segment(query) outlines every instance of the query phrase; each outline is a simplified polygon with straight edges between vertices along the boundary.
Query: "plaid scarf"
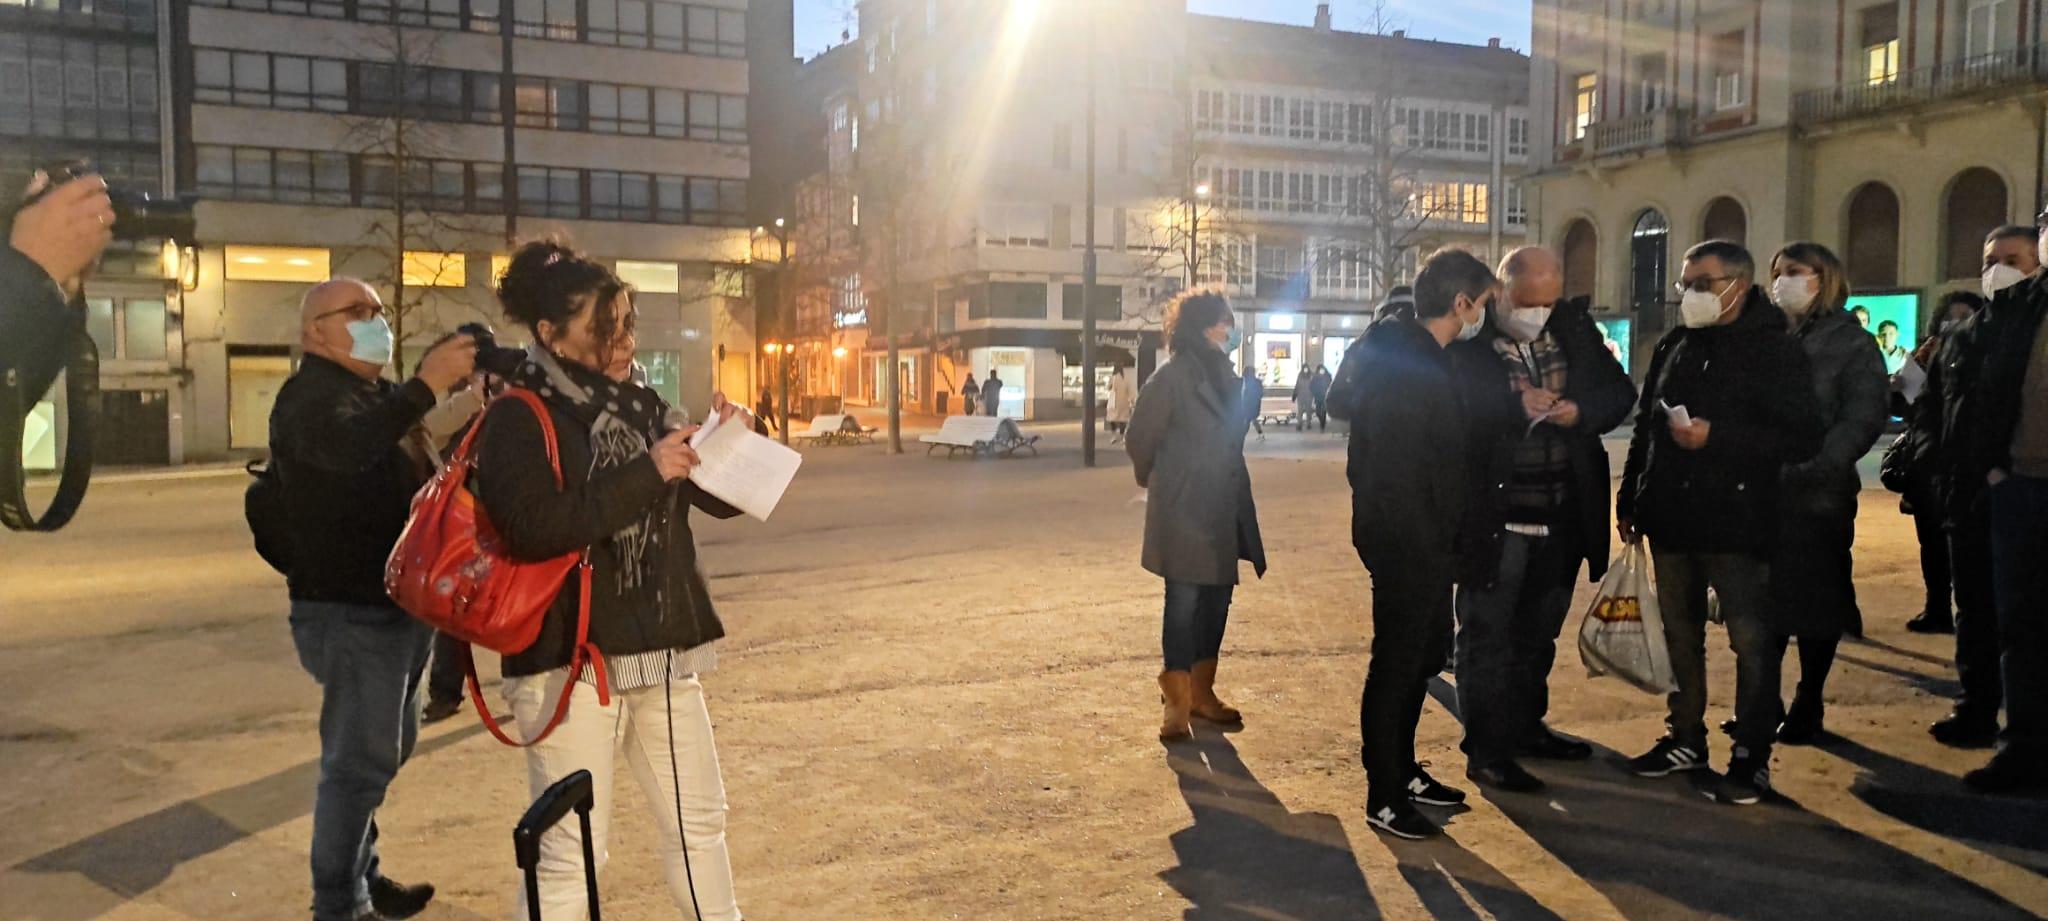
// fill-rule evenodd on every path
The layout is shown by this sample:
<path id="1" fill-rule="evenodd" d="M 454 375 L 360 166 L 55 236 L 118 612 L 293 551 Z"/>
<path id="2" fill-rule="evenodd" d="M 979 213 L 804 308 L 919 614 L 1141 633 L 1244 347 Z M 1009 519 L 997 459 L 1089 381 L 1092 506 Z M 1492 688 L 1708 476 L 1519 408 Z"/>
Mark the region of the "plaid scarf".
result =
<path id="1" fill-rule="evenodd" d="M 1555 426 L 1533 425 L 1511 448 L 1512 467 L 1506 493 L 1509 523 L 1549 527 L 1568 498 L 1571 485 L 1570 454 L 1566 443 Z M 1511 387 L 1518 393 L 1539 387 L 1561 395 L 1566 387 L 1568 369 L 1564 353 L 1547 330 L 1530 343 L 1521 343 L 1509 335 L 1495 338 L 1494 347 L 1508 371 Z"/>
<path id="2" fill-rule="evenodd" d="M 1567 366 L 1563 351 L 1546 330 L 1531 342 L 1524 344 L 1510 336 L 1499 336 L 1494 339 L 1494 346 L 1507 368 L 1511 385 L 1518 393 L 1538 387 L 1562 394 L 1566 384 Z"/>

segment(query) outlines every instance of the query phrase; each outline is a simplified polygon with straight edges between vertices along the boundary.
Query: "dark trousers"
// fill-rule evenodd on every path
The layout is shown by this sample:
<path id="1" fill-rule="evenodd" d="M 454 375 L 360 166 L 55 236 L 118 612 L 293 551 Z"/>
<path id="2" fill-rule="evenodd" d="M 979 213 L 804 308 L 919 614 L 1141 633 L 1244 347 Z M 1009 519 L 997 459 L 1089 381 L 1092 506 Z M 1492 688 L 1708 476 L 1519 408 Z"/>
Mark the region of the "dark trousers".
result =
<path id="1" fill-rule="evenodd" d="M 1989 516 L 1979 503 L 1972 503 L 1972 510 L 1964 513 L 1954 522 L 1948 535 L 1956 606 L 1955 615 L 1956 666 L 1961 689 L 1956 710 L 1972 719 L 1995 723 L 2004 698 L 2000 672 L 2000 630 L 1994 593 L 1993 556 Z"/>
<path id="2" fill-rule="evenodd" d="M 374 816 L 394 778 L 417 744 L 419 722 L 418 692 L 430 645 L 431 629 L 397 608 L 293 601 L 289 623 L 301 664 L 322 688 L 320 769 L 314 808 L 310 860 L 313 885 L 313 915 L 316 920 L 354 918 L 369 906 L 368 883 L 381 876 Z"/>
<path id="3" fill-rule="evenodd" d="M 1785 641 L 1771 626 L 1768 613 L 1769 565 L 1765 561 L 1743 553 L 1697 553 L 1659 550 L 1653 537 L 1652 545 L 1657 596 L 1677 690 L 1668 696 L 1667 726 L 1672 739 L 1705 752 L 1708 738 L 1705 725 L 1707 592 L 1711 587 L 1719 598 L 1721 614 L 1737 661 L 1735 716 L 1738 722 L 1737 748 L 1751 757 L 1767 759 L 1783 716 L 1780 696 L 1780 668 Z"/>
<path id="4" fill-rule="evenodd" d="M 1939 614 L 1950 614 L 1953 610 L 1951 603 L 1951 582 L 1948 540 L 1942 516 L 1937 507 L 1930 503 L 1925 508 L 1917 503 L 1912 517 L 1919 546 L 1919 557 L 1925 592 L 1923 610 Z"/>
<path id="5" fill-rule="evenodd" d="M 464 643 L 449 634 L 436 632 L 432 647 L 432 662 L 427 681 L 429 702 L 460 701 L 463 697 L 467 671 L 464 664 Z"/>
<path id="6" fill-rule="evenodd" d="M 2013 475 L 1992 489 L 1990 496 L 1995 591 L 2000 635 L 2007 724 L 2001 748 L 2030 758 L 2048 759 L 2048 479 Z"/>
<path id="7" fill-rule="evenodd" d="M 1171 671 L 1187 671 L 1196 663 L 1217 658 L 1225 632 L 1234 585 L 1205 585 L 1167 580 L 1165 584 L 1165 596 L 1162 638 L 1164 669 Z"/>
<path id="8" fill-rule="evenodd" d="M 1458 702 L 1466 732 L 1463 747 L 1473 765 L 1488 765 L 1513 757 L 1516 748 L 1541 734 L 1548 701 L 1548 678 L 1555 658 L 1556 640 L 1569 612 L 1578 557 L 1559 536 L 1533 537 L 1510 533 L 1504 537 L 1497 579 L 1492 586 L 1460 585 L 1455 593 Z"/>
<path id="9" fill-rule="evenodd" d="M 1389 804 L 1403 797 L 1414 770 L 1416 729 L 1430 679 L 1440 671 L 1445 660 L 1452 619 L 1453 561 L 1447 556 L 1433 559 L 1422 555 L 1360 553 L 1372 578 L 1372 638 L 1369 664 L 1360 703 L 1362 759 L 1368 778 L 1368 810 Z"/>

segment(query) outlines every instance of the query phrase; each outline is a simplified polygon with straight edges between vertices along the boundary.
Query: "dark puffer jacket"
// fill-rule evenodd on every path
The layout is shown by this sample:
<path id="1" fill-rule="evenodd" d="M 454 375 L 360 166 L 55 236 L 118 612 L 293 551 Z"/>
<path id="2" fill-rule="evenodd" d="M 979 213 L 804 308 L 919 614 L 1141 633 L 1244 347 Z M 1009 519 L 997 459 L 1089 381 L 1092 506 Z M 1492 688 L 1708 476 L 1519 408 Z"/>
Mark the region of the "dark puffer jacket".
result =
<path id="1" fill-rule="evenodd" d="M 699 565 L 687 513 L 692 505 L 717 518 L 733 518 L 741 512 L 709 496 L 687 481 L 674 488 L 664 482 L 649 454 L 592 478 L 590 429 L 563 408 L 550 403 L 565 487 L 557 490 L 538 419 L 523 402 L 494 402 L 483 417 L 472 490 L 515 559 L 544 560 L 589 547 L 593 566 L 590 638 L 606 656 L 695 647 L 724 636 Z M 534 646 L 503 661 L 503 672 L 508 678 L 536 674 L 569 665 L 574 648 L 579 601 L 578 580 L 572 573 L 548 613 Z M 647 552 L 654 556 L 654 575 L 634 588 L 621 588 L 616 575 L 621 564 L 608 538 L 656 505 L 664 505 L 659 536 Z"/>
<path id="2" fill-rule="evenodd" d="M 2018 415 L 2018 393 L 2025 366 L 2025 353 L 2048 305 L 2048 280 L 2039 275 L 2001 291 L 1988 305 L 1942 341 L 1911 422 L 1927 455 L 1921 459 L 1948 525 L 1974 521 L 1981 528 L 1988 472 L 2009 460 L 2010 445 Z"/>
<path id="3" fill-rule="evenodd" d="M 1583 298 L 1558 303 L 1545 328 L 1563 354 L 1568 369 L 1563 397 L 1579 406 L 1578 425 L 1568 430 L 1552 429 L 1565 443 L 1571 470 L 1570 503 L 1578 557 L 1587 561 L 1589 578 L 1596 583 L 1605 575 L 1611 549 L 1610 464 L 1601 436 L 1625 422 L 1637 396 L 1634 386 L 1604 342 Z M 1497 579 L 1508 518 L 1507 493 L 1515 444 L 1531 432 L 1518 392 L 1511 389 L 1507 368 L 1493 343 L 1505 335 L 1490 323 L 1487 332 L 1470 341 L 1454 343 L 1449 349 L 1472 422 L 1470 503 L 1459 538 L 1460 582 L 1490 587 Z"/>
<path id="4" fill-rule="evenodd" d="M 1349 348 L 1329 397 L 1334 414 L 1351 422 L 1347 476 L 1353 490 L 1353 542 L 1368 566 L 1450 565 L 1467 500 L 1466 461 L 1467 420 L 1447 354 L 1428 330 L 1409 315 L 1394 313 L 1376 321 L 1361 340 Z"/>
<path id="5" fill-rule="evenodd" d="M 1878 439 L 1889 417 L 1889 381 L 1874 339 L 1842 308 L 1819 310 L 1794 332 L 1811 363 L 1814 392 L 1824 431 L 1821 448 L 1812 459 L 1783 467 L 1780 484 L 1779 540 L 1772 566 L 1772 605 L 1774 625 L 1782 634 L 1827 636 L 1841 632 L 1854 616 L 1854 598 L 1848 562 L 1862 482 L 1855 465 Z"/>
<path id="6" fill-rule="evenodd" d="M 1728 325 L 1671 330 L 1657 345 L 1648 372 L 1617 500 L 1617 514 L 1664 549 L 1681 552 L 1744 553 L 1769 560 L 1775 543 L 1781 467 L 1809 460 L 1820 451 L 1823 431 L 1807 354 L 1788 332 L 1786 317 L 1753 285 L 1740 316 Z M 1664 404 L 1684 407 L 1693 418 L 1711 423 L 1707 443 L 1699 451 L 1682 449 L 1670 434 Z"/>

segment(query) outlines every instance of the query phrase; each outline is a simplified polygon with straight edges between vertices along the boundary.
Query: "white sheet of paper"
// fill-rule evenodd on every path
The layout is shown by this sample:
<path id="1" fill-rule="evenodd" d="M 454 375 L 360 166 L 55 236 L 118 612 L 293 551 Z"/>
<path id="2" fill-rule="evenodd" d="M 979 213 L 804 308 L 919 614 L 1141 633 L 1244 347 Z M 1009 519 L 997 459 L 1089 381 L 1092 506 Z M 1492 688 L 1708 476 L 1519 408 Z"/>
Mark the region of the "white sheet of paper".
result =
<path id="1" fill-rule="evenodd" d="M 766 521 L 778 504 L 802 464 L 803 457 L 797 451 L 757 434 L 742 426 L 716 426 L 714 416 L 692 441 L 702 463 L 691 472 L 690 479 L 708 493 L 758 520 Z"/>
<path id="2" fill-rule="evenodd" d="M 1686 408 L 1682 405 L 1675 406 L 1659 401 L 1673 422 L 1683 427 L 1690 427 L 1692 420 Z"/>
<path id="3" fill-rule="evenodd" d="M 1896 386 L 1909 404 L 1917 401 L 1924 390 L 1927 379 L 1926 371 L 1915 361 L 1909 359 L 1894 376 Z"/>
<path id="4" fill-rule="evenodd" d="M 692 448 L 701 451 L 702 446 L 721 425 L 721 419 L 719 413 L 713 412 L 705 420 L 696 432 L 692 434 L 689 441 Z"/>

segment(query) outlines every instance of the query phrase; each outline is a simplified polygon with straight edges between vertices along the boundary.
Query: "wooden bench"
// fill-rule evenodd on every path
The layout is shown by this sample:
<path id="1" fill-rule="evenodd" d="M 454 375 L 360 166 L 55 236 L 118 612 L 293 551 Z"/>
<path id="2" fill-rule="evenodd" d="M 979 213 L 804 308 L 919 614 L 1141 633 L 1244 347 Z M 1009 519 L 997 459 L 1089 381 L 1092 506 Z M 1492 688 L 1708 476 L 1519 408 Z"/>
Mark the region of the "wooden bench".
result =
<path id="1" fill-rule="evenodd" d="M 927 444 L 928 456 L 941 447 L 947 448 L 949 459 L 965 451 L 975 457 L 1000 453 L 1008 456 L 1027 449 L 1035 456 L 1039 435 L 1025 436 L 1014 419 L 999 417 L 975 416 L 950 416 L 944 422 L 939 432 L 921 437 L 920 442 Z"/>

